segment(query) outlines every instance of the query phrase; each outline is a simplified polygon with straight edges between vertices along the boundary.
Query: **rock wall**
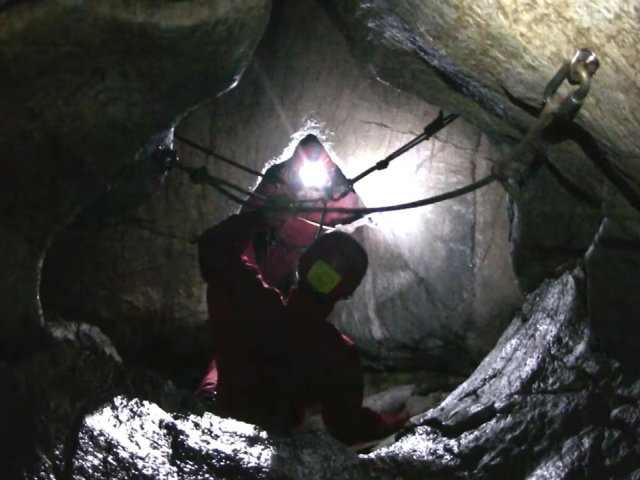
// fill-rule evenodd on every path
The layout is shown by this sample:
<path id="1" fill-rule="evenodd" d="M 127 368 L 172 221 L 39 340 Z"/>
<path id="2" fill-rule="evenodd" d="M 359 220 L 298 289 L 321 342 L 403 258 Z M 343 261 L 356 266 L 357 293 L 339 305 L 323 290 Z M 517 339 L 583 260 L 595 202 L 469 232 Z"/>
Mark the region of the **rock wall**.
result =
<path id="1" fill-rule="evenodd" d="M 640 121 L 637 110 L 638 68 L 638 4 L 628 0 L 561 4 L 539 0 L 528 2 L 481 2 L 389 1 L 383 0 L 338 2 L 322 1 L 341 28 L 357 56 L 370 64 L 380 78 L 419 97 L 458 112 L 493 138 L 516 144 L 536 121 L 545 87 L 560 66 L 580 48 L 594 49 L 602 64 L 593 79 L 591 90 L 574 122 L 556 121 L 529 150 L 519 150 L 520 155 L 512 160 L 531 165 L 534 176 L 510 191 L 513 196 L 513 263 L 521 288 L 532 291 L 544 277 L 553 276 L 583 254 L 604 215 L 622 224 L 636 218 L 640 205 L 638 184 L 640 148 L 633 132 Z M 565 82 L 558 91 L 562 95 L 568 95 L 574 89 Z"/>
<path id="2" fill-rule="evenodd" d="M 151 136 L 169 128 L 191 107 L 229 87 L 243 70 L 268 19 L 269 5 L 268 1 L 162 2 L 70 2 L 61 0 L 42 2 L 4 2 L 0 15 L 0 225 L 2 231 L 0 303 L 3 307 L 1 343 L 2 355 L 17 355 L 35 341 L 41 320 L 38 292 L 41 262 L 49 241 L 91 199 L 104 192 L 125 167 L 135 162 L 136 153 Z"/>
<path id="3" fill-rule="evenodd" d="M 483 361 L 476 371 L 438 407 L 412 420 L 416 429 L 398 439 L 395 444 L 373 453 L 371 457 L 389 467 L 393 465 L 400 476 L 410 478 L 415 470 L 454 479 L 465 474 L 480 478 L 633 478 L 639 474 L 638 453 L 638 382 L 634 376 L 626 376 L 620 364 L 597 351 L 585 308 L 587 292 L 583 271 L 579 269 L 553 282 L 546 282 L 527 298 L 521 314 L 515 318 L 494 349 Z"/>
<path id="4" fill-rule="evenodd" d="M 603 222 L 586 256 L 585 267 L 588 275 L 590 316 L 600 347 L 621 361 L 631 370 L 640 373 L 640 366 L 637 361 L 640 348 L 637 340 L 640 333 L 640 325 L 637 320 L 638 305 L 636 291 L 640 282 L 640 217 L 636 215 L 622 219 L 618 216 L 614 216 L 615 220 L 608 219 Z"/>

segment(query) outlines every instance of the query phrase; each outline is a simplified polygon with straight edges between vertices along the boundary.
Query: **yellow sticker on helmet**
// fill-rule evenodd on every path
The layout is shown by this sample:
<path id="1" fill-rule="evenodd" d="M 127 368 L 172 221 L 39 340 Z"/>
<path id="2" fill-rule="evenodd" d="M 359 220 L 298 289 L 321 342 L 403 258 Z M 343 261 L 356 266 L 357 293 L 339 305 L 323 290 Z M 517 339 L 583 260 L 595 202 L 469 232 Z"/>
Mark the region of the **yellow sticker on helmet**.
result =
<path id="1" fill-rule="evenodd" d="M 306 278 L 307 283 L 311 285 L 317 292 L 324 294 L 331 292 L 339 283 L 341 279 L 340 274 L 334 270 L 331 266 L 322 260 L 317 260 L 312 266 L 308 272 Z"/>

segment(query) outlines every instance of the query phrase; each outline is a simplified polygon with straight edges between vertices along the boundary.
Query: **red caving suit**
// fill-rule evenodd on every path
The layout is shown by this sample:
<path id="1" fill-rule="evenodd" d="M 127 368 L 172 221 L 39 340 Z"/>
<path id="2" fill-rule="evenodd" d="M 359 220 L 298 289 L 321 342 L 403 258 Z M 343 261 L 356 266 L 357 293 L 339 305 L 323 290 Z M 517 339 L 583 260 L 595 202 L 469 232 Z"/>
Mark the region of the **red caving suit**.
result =
<path id="1" fill-rule="evenodd" d="M 218 225 L 207 230 L 200 239 L 199 250 L 201 271 L 207 284 L 207 299 L 213 338 L 213 360 L 199 387 L 200 392 L 216 392 L 216 404 L 221 413 L 266 427 L 289 428 L 302 425 L 308 407 L 319 403 L 328 432 L 348 445 L 383 438 L 396 430 L 406 421 L 406 415 L 380 414 L 362 406 L 363 392 L 363 377 L 359 357 L 353 343 L 325 320 L 333 308 L 333 303 L 327 303 L 297 287 L 291 289 L 288 300 L 284 301 L 278 290 L 267 286 L 256 267 L 248 262 L 243 253 L 255 234 L 269 228 L 264 224 L 260 211 L 230 216 Z"/>

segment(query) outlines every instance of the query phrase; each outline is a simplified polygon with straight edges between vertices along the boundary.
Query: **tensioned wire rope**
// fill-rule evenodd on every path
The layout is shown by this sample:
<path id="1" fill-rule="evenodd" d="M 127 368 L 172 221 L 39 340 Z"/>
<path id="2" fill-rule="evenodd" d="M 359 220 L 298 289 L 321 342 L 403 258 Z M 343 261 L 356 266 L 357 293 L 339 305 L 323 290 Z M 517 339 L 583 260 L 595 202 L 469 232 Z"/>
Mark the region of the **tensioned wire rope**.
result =
<path id="1" fill-rule="evenodd" d="M 458 189 L 411 202 L 380 207 L 358 208 L 326 207 L 326 203 L 344 198 L 353 188 L 354 184 L 372 172 L 387 168 L 390 162 L 415 146 L 428 139 L 457 118 L 457 113 L 444 117 L 442 110 L 421 134 L 349 181 L 337 198 L 328 195 L 312 200 L 323 202 L 323 207 L 302 206 L 303 201 L 284 206 L 264 204 L 260 208 L 276 211 L 283 211 L 293 214 L 299 212 L 319 212 L 324 214 L 330 212 L 360 215 L 409 209 L 438 203 L 467 194 L 498 180 L 508 189 L 510 180 L 515 179 L 508 172 L 510 165 L 520 168 L 521 172 L 517 175 L 521 180 L 532 167 L 531 162 L 523 162 L 520 156 L 532 145 L 555 118 L 573 119 L 580 109 L 589 91 L 592 78 L 600 63 L 595 52 L 587 49 L 579 49 L 571 60 L 564 63 L 545 88 L 542 110 L 537 119 L 532 123 L 525 136 L 515 148 L 509 158 L 494 164 L 492 173 L 481 179 Z M 192 181 L 209 184 L 226 197 L 241 205 L 250 205 L 247 201 L 231 193 L 227 188 L 241 192 L 250 197 L 266 200 L 263 196 L 245 190 L 223 179 L 209 175 L 207 167 L 195 168 L 175 164 L 176 167 L 190 174 Z M 180 136 L 173 137 L 186 144 L 248 173 L 263 177 L 262 173 L 253 170 Z M 563 97 L 557 91 L 559 87 L 566 79 L 570 85 L 578 85 L 577 89 Z"/>
<path id="2" fill-rule="evenodd" d="M 441 202 L 467 194 L 498 180 L 498 176 L 492 173 L 480 180 L 454 190 L 433 196 L 410 202 L 386 206 L 362 208 L 334 207 L 322 207 L 304 206 L 299 202 L 295 202 L 290 205 L 260 205 L 260 207 L 269 210 L 296 213 L 347 213 L 360 216 L 378 213 L 416 208 Z M 336 199 L 323 197 L 311 200 L 311 202 L 335 200 L 342 198 L 351 191 L 354 184 L 375 171 L 387 168 L 390 162 L 408 151 L 420 143 L 427 140 L 457 118 L 457 114 L 452 114 L 445 117 L 441 112 L 435 120 L 425 127 L 424 132 L 386 157 L 347 182 L 346 188 Z M 192 179 L 211 186 L 224 196 L 242 206 L 256 206 L 232 193 L 227 188 L 240 192 L 250 197 L 266 200 L 264 196 L 249 192 L 221 178 L 211 175 L 205 167 L 194 168 L 177 164 L 176 168 L 190 174 Z M 264 177 L 264 174 L 248 168 L 196 143 L 176 134 L 174 138 L 188 145 L 244 171 Z"/>

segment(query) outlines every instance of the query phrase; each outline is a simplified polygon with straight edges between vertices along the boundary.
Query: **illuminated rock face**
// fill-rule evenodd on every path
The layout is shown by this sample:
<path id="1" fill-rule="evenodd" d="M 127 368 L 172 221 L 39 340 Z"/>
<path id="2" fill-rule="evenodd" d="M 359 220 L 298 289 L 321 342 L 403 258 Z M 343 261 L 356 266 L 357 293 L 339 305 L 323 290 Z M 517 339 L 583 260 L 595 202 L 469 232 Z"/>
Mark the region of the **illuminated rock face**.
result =
<path id="1" fill-rule="evenodd" d="M 568 3 L 537 0 L 528 2 L 459 0 L 454 2 L 408 0 L 394 1 L 381 0 L 340 2 L 326 1 L 344 22 L 346 34 L 381 76 L 429 101 L 463 112 L 476 123 L 486 125 L 485 131 L 500 131 L 518 136 L 534 120 L 509 99 L 519 99 L 531 105 L 539 105 L 544 87 L 562 63 L 580 48 L 593 49 L 601 58 L 601 69 L 596 73 L 592 90 L 576 121 L 592 136 L 638 195 L 640 142 L 634 133 L 640 126 L 640 67 L 638 63 L 640 34 L 637 28 L 640 8 L 634 0 L 612 0 L 600 2 L 581 1 Z M 559 166 L 571 178 L 595 194 L 599 185 L 584 175 L 594 167 L 585 158 L 575 158 Z M 564 146 L 548 151 L 552 159 L 560 160 Z M 453 87 L 460 95 L 447 93 Z"/>

